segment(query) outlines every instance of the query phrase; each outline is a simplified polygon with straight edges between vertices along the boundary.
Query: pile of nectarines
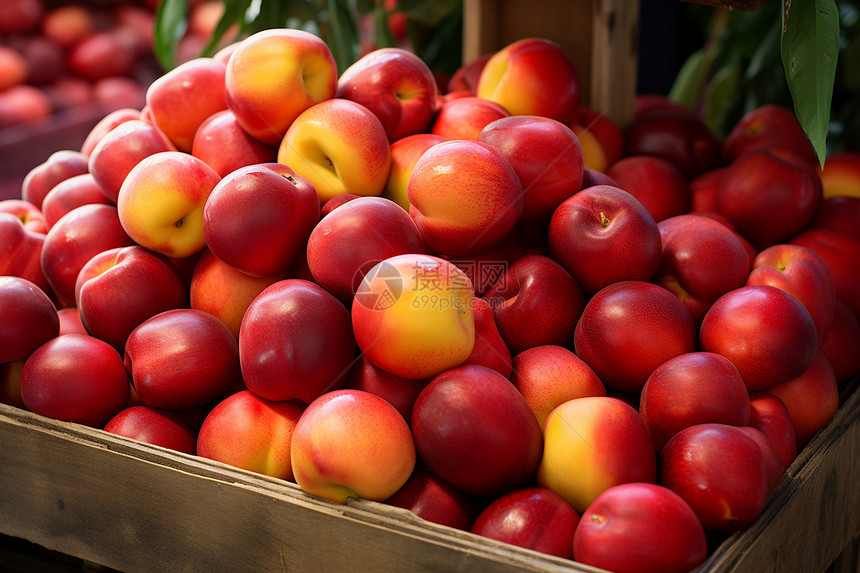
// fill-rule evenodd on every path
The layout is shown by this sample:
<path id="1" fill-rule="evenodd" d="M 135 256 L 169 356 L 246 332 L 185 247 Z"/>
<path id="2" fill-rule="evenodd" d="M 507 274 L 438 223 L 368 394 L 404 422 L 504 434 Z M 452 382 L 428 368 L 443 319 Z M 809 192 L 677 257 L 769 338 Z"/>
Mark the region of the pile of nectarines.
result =
<path id="1" fill-rule="evenodd" d="M 91 2 L 36 0 L 4 0 L 0 5 L 0 129 L 16 125 L 42 124 L 53 114 L 96 107 L 91 114 L 127 107 L 143 106 L 147 86 L 162 72 L 153 55 L 153 33 L 158 0 L 130 0 L 123 2 Z M 223 9 L 221 1 L 192 0 L 189 15 L 189 28 L 179 43 L 176 56 L 181 61 L 191 58 L 203 48 Z"/>
<path id="2" fill-rule="evenodd" d="M 689 571 L 708 557 L 707 532 L 717 535 L 744 529 L 758 516 L 789 464 L 838 409 L 840 391 L 860 370 L 860 160 L 820 173 L 811 146 L 791 111 L 767 105 L 749 112 L 725 138 L 714 134 L 698 116 L 660 96 L 639 96 L 634 121 L 623 128 L 581 103 L 578 74 L 560 47 L 539 37 L 518 41 L 461 69 L 441 94 L 427 65 L 403 48 L 376 49 L 339 74 L 326 43 L 306 31 L 276 29 L 256 33 L 208 58 L 194 58 L 159 77 L 146 91 L 146 105 L 105 115 L 80 150 L 59 150 L 30 172 L 18 198 L 0 204 L 0 400 L 21 408 L 293 482 L 306 493 L 342 503 L 355 496 L 406 508 L 429 521 L 615 571 Z"/>

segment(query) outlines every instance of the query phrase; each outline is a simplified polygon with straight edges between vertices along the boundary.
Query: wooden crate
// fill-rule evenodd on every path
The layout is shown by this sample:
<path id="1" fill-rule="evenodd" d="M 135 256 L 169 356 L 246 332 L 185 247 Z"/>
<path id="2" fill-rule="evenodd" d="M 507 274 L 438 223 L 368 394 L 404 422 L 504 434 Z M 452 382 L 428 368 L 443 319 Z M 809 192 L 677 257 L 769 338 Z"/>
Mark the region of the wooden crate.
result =
<path id="1" fill-rule="evenodd" d="M 293 484 L 240 470 L 222 464 L 144 444 L 84 426 L 52 420 L 0 404 L 0 532 L 70 555 L 127 572 L 176 571 L 234 572 L 238 570 L 308 572 L 437 572 L 568 573 L 598 570 L 420 520 L 408 511 L 361 499 L 341 506 L 303 493 Z M 788 470 L 759 519 L 746 530 L 725 539 L 699 569 L 699 573 L 824 571 L 860 531 L 860 394 L 856 390 L 847 397 L 830 424 L 816 436 Z"/>
<path id="2" fill-rule="evenodd" d="M 627 0 L 475 0 L 465 0 L 463 19 L 463 62 L 468 63 L 483 55 L 497 50 L 516 40 L 528 37 L 542 37 L 559 44 L 570 55 L 579 74 L 582 90 L 582 104 L 598 110 L 622 127 L 632 121 L 637 81 L 639 2 Z"/>

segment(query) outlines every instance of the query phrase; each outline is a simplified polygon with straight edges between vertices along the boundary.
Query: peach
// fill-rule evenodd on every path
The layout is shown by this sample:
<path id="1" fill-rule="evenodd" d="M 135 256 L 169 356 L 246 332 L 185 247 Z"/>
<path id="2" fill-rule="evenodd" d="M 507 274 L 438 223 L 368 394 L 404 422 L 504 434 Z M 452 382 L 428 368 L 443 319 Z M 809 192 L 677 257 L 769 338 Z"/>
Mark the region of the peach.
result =
<path id="1" fill-rule="evenodd" d="M 44 198 L 55 185 L 64 180 L 76 175 L 86 174 L 88 170 L 88 156 L 81 152 L 68 149 L 63 149 L 50 154 L 46 160 L 32 168 L 23 179 L 21 190 L 21 199 L 29 202 L 41 209 Z"/>
<path id="2" fill-rule="evenodd" d="M 77 74 L 91 80 L 95 80 L 112 76 L 121 76 L 130 74 L 136 61 L 137 55 L 132 39 L 115 31 L 106 30 L 96 32 L 86 37 L 71 47 L 67 55 L 67 66 Z"/>
<path id="3" fill-rule="evenodd" d="M 401 48 L 391 47 L 377 49 L 360 58 L 340 75 L 335 97 L 352 100 L 365 106 L 380 119 L 390 142 L 394 142 L 406 136 L 427 131 L 434 114 L 437 88 L 433 74 L 427 64 L 412 52 Z"/>
<path id="4" fill-rule="evenodd" d="M 448 140 L 478 140 L 480 133 L 484 127 L 494 121 L 511 115 L 502 105 L 476 96 L 465 96 L 465 97 L 449 99 L 443 102 L 434 120 L 431 133 L 442 137 Z"/>
<path id="5" fill-rule="evenodd" d="M 228 109 L 213 114 L 203 121 L 195 133 L 192 141 L 190 153 L 207 163 L 222 177 L 240 168 L 256 164 L 274 162 L 277 156 L 277 148 L 253 138 L 240 126 L 233 112 Z"/>
<path id="6" fill-rule="evenodd" d="M 237 339 L 242 319 L 249 305 L 264 289 L 278 281 L 287 278 L 286 274 L 266 277 L 253 277 L 234 268 L 214 256 L 208 249 L 204 249 L 193 271 L 190 284 L 190 307 L 210 313 L 224 322 Z"/>
<path id="7" fill-rule="evenodd" d="M 0 46 L 0 91 L 7 89 L 13 86 L 22 84 L 27 80 L 28 68 L 27 62 L 19 52 L 7 46 Z"/>
<path id="8" fill-rule="evenodd" d="M 657 457 L 646 426 L 636 410 L 620 399 L 604 396 L 574 398 L 562 403 L 549 414 L 543 424 L 544 448 L 536 479 L 538 485 L 549 488 L 567 499 L 580 515 L 604 491 L 615 485 L 633 482 L 655 483 L 657 475 Z"/>
<path id="9" fill-rule="evenodd" d="M 200 251 L 205 245 L 203 213 L 204 205 L 211 192 L 220 180 L 218 174 L 202 161 L 190 155 L 176 151 L 162 151 L 146 157 L 133 168 L 125 179 L 117 197 L 117 208 L 122 225 L 131 238 L 142 246 L 171 257 L 185 257 Z"/>
<path id="10" fill-rule="evenodd" d="M 132 108 L 120 108 L 108 113 L 97 122 L 87 134 L 81 146 L 80 152 L 89 157 L 98 142 L 114 128 L 123 122 L 134 119 L 141 119 L 141 114 L 140 110 Z"/>
<path id="11" fill-rule="evenodd" d="M 746 285 L 767 285 L 777 287 L 791 294 L 801 302 L 809 312 L 814 322 L 819 342 L 823 342 L 832 322 L 836 297 L 834 283 L 826 262 L 813 250 L 799 245 L 779 244 L 766 248 L 758 254 L 753 263 L 753 267 L 746 281 Z"/>
<path id="12" fill-rule="evenodd" d="M 57 184 L 44 198 L 42 208 L 45 226 L 49 229 L 64 215 L 76 207 L 88 204 L 107 204 L 112 205 L 111 201 L 107 198 L 91 173 L 71 177 Z"/>
<path id="13" fill-rule="evenodd" d="M 161 129 L 180 151 L 191 152 L 193 138 L 199 126 L 212 115 L 227 108 L 225 83 L 226 65 L 211 58 L 199 57 L 186 62 L 168 71 L 151 83 L 146 91 L 146 104 L 149 108 L 156 125 Z"/>
<path id="14" fill-rule="evenodd" d="M 702 350 L 723 355 L 731 361 L 740 373 L 750 391 L 763 390 L 790 380 L 802 374 L 812 363 L 816 355 L 817 337 L 813 320 L 806 308 L 793 296 L 780 288 L 764 285 L 750 285 L 737 288 L 720 297 L 709 309 L 702 322 L 699 332 L 699 343 Z"/>
<path id="15" fill-rule="evenodd" d="M 93 256 L 108 249 L 132 245 L 134 242 L 123 229 L 116 208 L 110 205 L 98 204 L 87 204 L 73 209 L 54 224 L 45 237 L 41 253 L 41 262 L 42 270 L 55 295 L 60 306 L 74 306 L 75 296 L 75 282 L 80 271 Z"/>
<path id="16" fill-rule="evenodd" d="M 524 206 L 521 221 L 526 223 L 549 220 L 558 205 L 581 189 L 584 164 L 582 148 L 577 137 L 571 129 L 561 122 L 540 116 L 513 116 L 494 121 L 483 128 L 477 141 L 488 144 L 502 154 L 512 166 L 524 190 Z"/>
<path id="17" fill-rule="evenodd" d="M 546 418 L 553 409 L 566 401 L 589 396 L 606 396 L 606 390 L 602 382 L 590 367 L 571 351 L 564 347 L 556 345 L 543 345 L 530 348 L 513 357 L 511 382 L 520 392 L 533 412 L 539 424 L 543 424 Z"/>
<path id="18" fill-rule="evenodd" d="M 393 374 L 412 379 L 428 378 L 464 362 L 472 352 L 475 341 L 475 332 L 473 303 L 474 293 L 470 280 L 453 264 L 433 256 L 417 254 L 405 254 L 386 259 L 373 267 L 365 274 L 352 302 L 352 325 L 359 348 L 372 363 Z"/>
<path id="19" fill-rule="evenodd" d="M 580 102 L 580 83 L 577 71 L 569 55 L 557 44 L 542 38 L 526 38 L 509 44 L 491 56 L 482 70 L 477 87 L 477 96 L 502 104 L 512 115 L 540 115 L 566 123 Z"/>
<path id="20" fill-rule="evenodd" d="M 264 277 L 284 274 L 305 249 L 309 235 L 319 220 L 319 199 L 313 186 L 287 166 L 276 162 L 242 167 L 222 178 L 212 190 L 203 207 L 203 227 L 205 240 L 210 251 L 224 262 L 249 275 Z"/>
<path id="21" fill-rule="evenodd" d="M 298 401 L 273 402 L 262 398 L 247 390 L 242 390 L 223 399 L 208 413 L 201 426 L 197 438 L 197 455 L 243 469 L 284 480 L 293 481 L 293 473 L 291 463 L 291 440 L 299 418 L 306 406 Z"/>
<path id="22" fill-rule="evenodd" d="M 833 321 L 820 347 L 830 361 L 839 384 L 846 383 L 855 374 L 860 371 L 860 319 L 841 301 L 837 300 L 834 307 Z"/>
<path id="23" fill-rule="evenodd" d="M 390 148 L 391 158 L 391 165 L 389 175 L 382 196 L 395 202 L 408 212 L 410 205 L 407 192 L 409 179 L 419 158 L 432 146 L 446 140 L 442 136 L 429 133 L 419 133 L 404 137 L 392 143 Z"/>
<path id="24" fill-rule="evenodd" d="M 51 101 L 44 91 L 28 84 L 18 84 L 0 92 L 0 128 L 5 128 L 15 125 L 23 124 L 28 125 L 37 125 L 46 123 L 53 110 Z"/>
<path id="25" fill-rule="evenodd" d="M 630 193 L 642 203 L 657 222 L 687 212 L 690 199 L 690 189 L 681 171 L 672 163 L 660 157 L 647 155 L 636 155 L 623 158 L 611 165 L 606 173 L 613 179 L 619 187 Z"/>
<path id="26" fill-rule="evenodd" d="M 649 282 L 632 280 L 613 283 L 597 292 L 588 302 L 575 328 L 574 345 L 576 354 L 593 369 L 607 387 L 626 392 L 639 392 L 657 367 L 672 358 L 694 350 L 696 345 L 696 329 L 692 315 L 676 296 L 664 288 Z"/>
<path id="27" fill-rule="evenodd" d="M 739 372 L 728 359 L 718 354 L 706 352 L 689 352 L 668 360 L 654 370 L 642 388 L 639 412 L 649 430 L 656 450 L 660 452 L 668 441 L 683 428 L 702 423 L 716 422 L 738 426 L 745 426 L 749 423 L 751 410 L 749 393 Z"/>
<path id="28" fill-rule="evenodd" d="M 179 413 L 140 405 L 135 405 L 124 409 L 118 413 L 106 423 L 103 429 L 107 432 L 150 444 L 192 455 L 196 453 L 196 431 Z"/>
<path id="29" fill-rule="evenodd" d="M 118 124 L 101 138 L 89 154 L 88 166 L 90 174 L 102 190 L 103 194 L 112 204 L 116 204 L 119 192 L 125 179 L 133 168 L 145 158 L 156 153 L 166 151 L 176 151 L 176 148 L 166 135 L 156 126 L 139 119 L 129 119 Z"/>
<path id="30" fill-rule="evenodd" d="M 722 151 L 724 162 L 730 163 L 752 149 L 760 147 L 778 147 L 793 153 L 810 166 L 818 165 L 816 154 L 799 121 L 792 110 L 775 104 L 765 104 L 749 111 L 737 122 L 723 140 Z"/>
<path id="31" fill-rule="evenodd" d="M 295 119 L 305 110 L 315 104 L 334 97 L 337 85 L 337 69 L 333 56 L 324 41 L 311 33 L 294 29 L 271 29 L 255 33 L 241 41 L 228 61 L 225 79 L 228 107 L 234 112 L 240 125 L 252 136 L 269 145 L 278 145 Z"/>
<path id="32" fill-rule="evenodd" d="M 335 209 L 318 222 L 304 242 L 308 265 L 315 282 L 333 294 L 346 305 L 351 305 L 354 294 L 364 274 L 380 261 L 396 255 L 424 253 L 424 246 L 415 224 L 406 212 L 392 201 L 379 197 L 359 197 Z"/>
<path id="33" fill-rule="evenodd" d="M 542 440 L 540 427 L 525 401 L 508 380 L 496 371 L 480 365 L 462 365 L 448 370 L 433 378 L 417 397 L 412 414 L 412 429 L 418 454 L 431 470 L 456 487 L 471 494 L 486 497 L 499 496 L 532 481 L 541 456 Z"/>
<path id="34" fill-rule="evenodd" d="M 804 228 L 816 211 L 822 196 L 821 181 L 814 169 L 797 155 L 776 146 L 753 149 L 734 160 L 721 177 L 718 186 L 716 201 L 717 212 L 725 216 L 758 250 L 787 240 Z"/>
<path id="35" fill-rule="evenodd" d="M 830 363 L 822 351 L 818 351 L 810 367 L 796 378 L 767 388 L 766 392 L 779 398 L 785 404 L 795 431 L 796 441 L 798 452 L 820 430 L 830 421 L 839 406 L 839 394 L 836 376 Z"/>
<path id="36" fill-rule="evenodd" d="M 524 192 L 515 172 L 503 155 L 487 144 L 466 140 L 454 140 L 437 144 L 425 152 L 416 164 L 408 185 L 408 196 L 410 203 L 410 214 L 429 249 L 437 254 L 464 255 L 479 252 L 499 241 L 514 227 L 523 212 L 524 204 Z"/>
<path id="37" fill-rule="evenodd" d="M 824 168 L 819 168 L 819 174 L 821 178 L 824 199 L 841 196 L 860 197 L 860 152 L 852 151 L 842 151 L 830 155 L 825 161 Z"/>
<path id="38" fill-rule="evenodd" d="M 352 389 L 343 389 L 326 393 L 309 404 L 295 426 L 291 446 L 291 463 L 295 481 L 304 492 L 339 503 L 345 503 L 349 497 L 382 501 L 392 496 L 407 480 L 415 467 L 416 459 L 415 446 L 409 426 L 394 406 L 374 394 Z"/>
<path id="39" fill-rule="evenodd" d="M 388 180 L 391 161 L 390 146 L 384 128 L 378 118 L 367 108 L 353 101 L 342 99 L 330 99 L 309 107 L 293 120 L 279 146 L 277 161 L 286 165 L 313 184 L 322 204 L 336 195 L 350 193 L 366 196 L 377 196 L 381 194 Z"/>

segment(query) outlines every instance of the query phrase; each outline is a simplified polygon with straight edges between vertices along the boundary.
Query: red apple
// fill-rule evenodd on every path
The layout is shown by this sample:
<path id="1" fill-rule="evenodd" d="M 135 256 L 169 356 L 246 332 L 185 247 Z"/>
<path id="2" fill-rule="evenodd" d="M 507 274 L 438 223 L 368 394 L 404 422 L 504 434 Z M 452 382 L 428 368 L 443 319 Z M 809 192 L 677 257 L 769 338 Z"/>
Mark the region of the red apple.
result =
<path id="1" fill-rule="evenodd" d="M 524 190 L 524 208 L 521 220 L 527 222 L 548 220 L 561 202 L 580 190 L 582 181 L 583 161 L 582 149 L 576 136 L 565 124 L 548 118 L 537 116 L 513 116 L 494 121 L 481 130 L 478 140 L 489 145 L 501 153 L 512 166 Z"/>
<path id="2" fill-rule="evenodd" d="M 184 281 L 175 268 L 162 256 L 135 245 L 106 250 L 93 256 L 82 268 L 77 278 L 75 288 L 75 302 L 83 323 L 90 335 L 108 342 L 119 352 L 124 352 L 126 341 L 131 332 L 144 321 L 161 312 L 188 306 L 188 290 Z"/>
<path id="3" fill-rule="evenodd" d="M 25 359 L 36 349 L 59 334 L 59 319 L 56 308 L 46 293 L 29 280 L 14 276 L 0 276 L 0 330 L 0 363 L 10 362 Z"/>
<path id="4" fill-rule="evenodd" d="M 517 259 L 498 280 L 485 292 L 484 297 L 492 306 L 499 331 L 513 354 L 517 354 L 531 347 L 549 344 L 565 346 L 572 342 L 574 330 L 585 306 L 585 298 L 577 283 L 563 267 L 547 256 L 536 254 L 527 254 Z"/>
<path id="5" fill-rule="evenodd" d="M 639 392 L 656 368 L 671 358 L 694 351 L 696 343 L 696 330 L 692 316 L 682 302 L 669 291 L 657 285 L 642 281 L 620 281 L 603 288 L 589 300 L 575 329 L 574 338 L 575 353 L 590 366 L 607 387 L 629 392 Z"/>
<path id="6" fill-rule="evenodd" d="M 495 499 L 479 514 L 472 527 L 471 532 L 488 538 L 551 555 L 567 559 L 573 559 L 573 545 L 574 533 L 579 522 L 579 517 L 571 504 L 560 495 L 550 489 L 538 487 L 528 487 L 514 490 Z"/>
<path id="7" fill-rule="evenodd" d="M 54 419 L 79 423 L 99 428 L 128 404 L 130 388 L 122 358 L 115 349 L 103 341 L 86 335 L 70 334 L 51 339 L 31 354 L 24 364 L 21 381 L 21 394 L 26 407 L 35 413 Z"/>
<path id="8" fill-rule="evenodd" d="M 628 572 L 649 573 L 685 573 L 696 568 L 708 555 L 706 534 L 695 513 L 681 497 L 669 489 L 660 485 L 644 483 L 628 483 L 609 488 L 594 500 L 585 511 L 574 535 L 573 550 L 577 562 L 620 573 Z"/>
<path id="9" fill-rule="evenodd" d="M 162 312 L 146 320 L 131 332 L 126 343 L 124 361 L 141 403 L 148 406 L 170 410 L 186 410 L 200 406 L 222 395 L 240 376 L 238 343 L 228 329 L 220 320 L 205 312 L 191 309 L 174 309 Z"/>
<path id="10" fill-rule="evenodd" d="M 623 280 L 650 280 L 660 263 L 661 251 L 660 233 L 654 218 L 642 204 L 629 193 L 615 187 L 600 185 L 582 190 L 563 202 L 556 210 L 551 219 L 548 232 L 550 253 L 571 275 L 587 295 L 592 295 L 609 284 Z"/>
<path id="11" fill-rule="evenodd" d="M 120 411 L 105 424 L 104 428 L 106 432 L 122 436 L 153 445 L 188 454 L 196 454 L 196 438 L 197 432 L 179 413 L 136 404 Z"/>
<path id="12" fill-rule="evenodd" d="M 660 452 L 671 437 L 683 429 L 697 424 L 713 422 L 739 426 L 748 425 L 750 418 L 750 397 L 741 375 L 728 359 L 720 355 L 708 352 L 690 352 L 668 360 L 656 368 L 642 388 L 639 411 L 650 433 L 656 450 Z"/>
<path id="13" fill-rule="evenodd" d="M 275 163 L 243 167 L 227 175 L 213 188 L 203 208 L 203 231 L 209 250 L 222 261 L 239 270 L 253 276 L 266 277 L 285 273 L 307 243 L 309 235 L 319 220 L 319 199 L 313 186 L 287 166 Z"/>
<path id="14" fill-rule="evenodd" d="M 753 285 L 732 290 L 718 299 L 711 307 L 705 316 L 700 327 L 699 338 L 701 349 L 723 355 L 731 361 L 740 373 L 750 391 L 763 390 L 790 380 L 800 375 L 812 364 L 817 349 L 817 336 L 814 323 L 808 311 L 794 296 L 776 287 Z"/>
<path id="15" fill-rule="evenodd" d="M 431 470 L 455 486 L 469 493 L 482 496 L 496 496 L 526 484 L 534 475 L 540 460 L 542 441 L 540 427 L 525 401 L 510 381 L 494 370 L 479 365 L 465 365 L 450 369 L 436 376 L 420 393 L 414 406 L 411 423 L 418 454 Z"/>
<path id="16" fill-rule="evenodd" d="M 717 195 L 719 187 L 719 181 L 727 170 L 727 167 L 718 167 L 705 172 L 689 181 L 689 185 L 691 196 L 691 200 L 689 208 L 690 212 L 717 212 Z"/>
<path id="17" fill-rule="evenodd" d="M 642 203 L 657 222 L 687 212 L 690 200 L 690 189 L 682 173 L 674 164 L 660 157 L 645 155 L 627 156 L 615 162 L 607 171 L 607 175 L 613 179 L 620 188 L 630 193 Z"/>
<path id="18" fill-rule="evenodd" d="M 317 284 L 301 279 L 287 279 L 275 283 L 263 290 L 248 307 L 241 324 L 239 335 L 240 358 L 243 377 L 249 390 L 268 400 L 281 401 L 297 399 L 308 404 L 324 393 L 344 384 L 355 353 L 355 344 L 348 311 L 340 301 Z"/>

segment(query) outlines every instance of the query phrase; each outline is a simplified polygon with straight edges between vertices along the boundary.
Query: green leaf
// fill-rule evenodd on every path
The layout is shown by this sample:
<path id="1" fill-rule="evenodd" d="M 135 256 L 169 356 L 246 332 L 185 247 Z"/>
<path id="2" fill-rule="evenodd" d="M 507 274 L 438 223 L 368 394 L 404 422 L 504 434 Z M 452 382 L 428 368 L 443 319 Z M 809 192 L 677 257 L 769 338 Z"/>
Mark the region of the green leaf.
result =
<path id="1" fill-rule="evenodd" d="M 819 161 L 823 167 L 826 154 L 826 140 L 828 132 L 830 111 L 838 54 L 839 32 L 839 18 L 835 0 L 786 0 L 783 23 L 781 54 L 785 75 L 794 103 L 795 113 L 818 155 Z"/>
<path id="2" fill-rule="evenodd" d="M 707 76 L 703 72 L 704 67 L 705 53 L 703 49 L 698 49 L 689 56 L 680 69 L 668 94 L 668 98 L 692 110 L 698 106 L 699 96 L 705 84 Z"/>
<path id="3" fill-rule="evenodd" d="M 177 44 L 187 31 L 188 23 L 189 0 L 164 0 L 159 4 L 156 14 L 154 37 L 154 53 L 161 66 L 166 72 L 175 66 L 175 52 Z"/>
<path id="4" fill-rule="evenodd" d="M 376 44 L 378 48 L 387 47 L 392 47 L 396 45 L 396 41 L 394 37 L 393 33 L 389 24 L 389 12 L 385 7 L 385 3 L 381 1 L 375 4 L 373 13 Z"/>
<path id="5" fill-rule="evenodd" d="M 346 0 L 327 0 L 327 7 L 329 22 L 327 42 L 337 63 L 338 69 L 341 73 L 356 61 L 359 55 L 359 37 L 355 18 Z"/>
<path id="6" fill-rule="evenodd" d="M 712 131 L 724 137 L 726 132 L 727 120 L 730 111 L 741 80 L 742 72 L 741 67 L 736 63 L 720 69 L 714 75 L 708 85 L 705 95 L 704 107 L 702 111 L 702 118 Z"/>
<path id="7" fill-rule="evenodd" d="M 206 45 L 201 52 L 201 56 L 210 56 L 215 52 L 216 47 L 230 27 L 234 25 L 239 25 L 240 30 L 244 21 L 244 16 L 250 5 L 252 0 L 223 0 L 224 11 L 212 35 L 208 40 Z"/>

